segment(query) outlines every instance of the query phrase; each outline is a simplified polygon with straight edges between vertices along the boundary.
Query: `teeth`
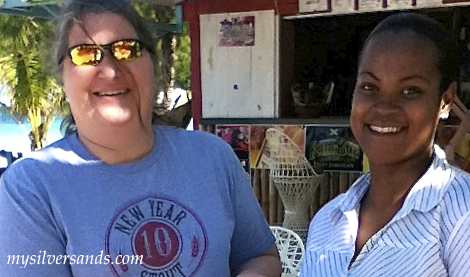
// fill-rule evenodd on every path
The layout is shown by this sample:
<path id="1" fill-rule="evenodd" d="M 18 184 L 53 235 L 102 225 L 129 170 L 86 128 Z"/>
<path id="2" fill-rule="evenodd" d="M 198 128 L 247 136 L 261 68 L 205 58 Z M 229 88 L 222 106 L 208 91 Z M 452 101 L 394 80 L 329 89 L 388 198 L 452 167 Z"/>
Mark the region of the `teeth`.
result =
<path id="1" fill-rule="evenodd" d="M 399 131 L 399 128 L 397 127 L 384 127 L 372 126 L 371 124 L 370 128 L 374 131 L 385 134 L 386 133 L 395 133 Z"/>
<path id="2" fill-rule="evenodd" d="M 121 94 L 123 94 L 126 92 L 124 91 L 116 91 L 112 92 L 97 92 L 93 93 L 96 95 L 103 96 L 113 96 Z"/>

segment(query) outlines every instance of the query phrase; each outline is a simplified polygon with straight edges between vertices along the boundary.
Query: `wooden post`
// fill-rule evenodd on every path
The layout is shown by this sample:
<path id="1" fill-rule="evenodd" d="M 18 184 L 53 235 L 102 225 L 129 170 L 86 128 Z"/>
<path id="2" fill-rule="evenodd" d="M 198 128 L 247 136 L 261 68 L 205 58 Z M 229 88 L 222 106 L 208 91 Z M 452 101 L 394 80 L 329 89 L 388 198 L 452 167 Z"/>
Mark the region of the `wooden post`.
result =
<path id="1" fill-rule="evenodd" d="M 350 185 L 349 176 L 351 174 L 347 173 L 341 173 L 339 177 L 339 193 L 344 193 L 348 189 Z"/>
<path id="2" fill-rule="evenodd" d="M 210 133 L 214 133 L 214 125 L 207 125 L 206 127 L 206 131 Z"/>
<path id="3" fill-rule="evenodd" d="M 279 195 L 278 194 L 277 205 L 277 218 L 275 224 L 278 225 L 282 224 L 284 215 L 284 207 L 282 203 L 282 201 Z"/>
<path id="4" fill-rule="evenodd" d="M 329 189 L 331 178 L 332 180 L 332 175 L 336 173 L 328 172 L 327 175 L 328 177 L 324 182 L 320 183 L 319 187 L 317 188 L 320 190 L 319 195 L 319 207 L 317 208 L 320 208 L 329 201 L 330 197 L 330 189 Z"/>
<path id="5" fill-rule="evenodd" d="M 277 206 L 277 202 L 278 194 L 277 189 L 273 183 L 271 182 L 269 182 L 269 213 L 268 222 L 271 226 L 272 225 L 276 222 L 277 216 L 277 210 L 276 212 Z"/>
<path id="6" fill-rule="evenodd" d="M 261 200 L 261 206 L 266 219 L 269 219 L 269 179 L 268 170 L 262 168 L 261 173 Z"/>
<path id="7" fill-rule="evenodd" d="M 335 197 L 339 194 L 339 185 L 340 175 L 344 173 L 336 172 L 332 174 L 332 178 L 330 178 L 330 188 L 329 200 L 334 198 Z"/>
<path id="8" fill-rule="evenodd" d="M 252 179 L 253 191 L 255 196 L 259 203 L 261 202 L 260 182 L 260 169 L 254 168 L 253 171 Z"/>

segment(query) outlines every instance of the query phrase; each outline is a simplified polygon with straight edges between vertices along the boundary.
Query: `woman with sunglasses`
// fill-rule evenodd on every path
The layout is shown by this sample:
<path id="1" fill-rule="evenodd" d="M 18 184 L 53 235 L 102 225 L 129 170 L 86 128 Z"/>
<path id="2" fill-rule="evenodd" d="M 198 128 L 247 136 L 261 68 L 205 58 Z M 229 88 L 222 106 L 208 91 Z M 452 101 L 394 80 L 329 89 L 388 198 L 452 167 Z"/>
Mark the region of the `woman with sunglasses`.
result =
<path id="1" fill-rule="evenodd" d="M 412 13 L 400 13 L 388 17 L 377 26 L 368 37 L 359 56 L 357 78 L 353 97 L 350 123 L 353 134 L 369 160 L 370 172 L 358 179 L 348 191 L 331 201 L 316 214 L 310 225 L 306 251 L 301 268 L 300 277 L 316 276 L 395 277 L 470 277 L 470 175 L 450 165 L 445 159 L 444 151 L 434 146 L 434 139 L 439 119 L 448 116 L 456 91 L 456 81 L 458 74 L 458 57 L 457 48 L 443 27 L 436 21 L 423 15 Z"/>
<path id="2" fill-rule="evenodd" d="M 60 22 L 56 41 L 58 69 L 77 129 L 76 133 L 12 165 L 2 177 L 0 195 L 0 276 L 48 276 L 73 277 L 110 276 L 253 276 L 280 276 L 280 263 L 274 239 L 252 191 L 249 181 L 230 147 L 213 135 L 162 126 L 152 127 L 152 110 L 155 91 L 153 42 L 141 19 L 125 0 L 75 0 L 69 4 Z"/>

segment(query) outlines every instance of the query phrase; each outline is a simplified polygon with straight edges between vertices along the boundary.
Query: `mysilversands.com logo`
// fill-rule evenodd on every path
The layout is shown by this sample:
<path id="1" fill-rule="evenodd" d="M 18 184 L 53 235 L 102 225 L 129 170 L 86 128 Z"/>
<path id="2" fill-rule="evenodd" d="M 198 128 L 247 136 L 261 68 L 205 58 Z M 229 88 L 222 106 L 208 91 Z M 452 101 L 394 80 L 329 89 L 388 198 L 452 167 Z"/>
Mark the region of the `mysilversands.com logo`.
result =
<path id="1" fill-rule="evenodd" d="M 130 276 L 140 276 L 144 277 L 159 276 L 193 276 L 199 268 L 205 256 L 207 247 L 207 240 L 205 231 L 201 223 L 194 213 L 179 203 L 163 198 L 147 198 L 136 203 L 128 205 L 113 218 L 108 228 L 106 246 L 106 254 L 110 256 L 112 260 L 122 255 L 135 255 L 142 256 L 142 264 L 110 264 L 114 275 L 119 277 Z"/>

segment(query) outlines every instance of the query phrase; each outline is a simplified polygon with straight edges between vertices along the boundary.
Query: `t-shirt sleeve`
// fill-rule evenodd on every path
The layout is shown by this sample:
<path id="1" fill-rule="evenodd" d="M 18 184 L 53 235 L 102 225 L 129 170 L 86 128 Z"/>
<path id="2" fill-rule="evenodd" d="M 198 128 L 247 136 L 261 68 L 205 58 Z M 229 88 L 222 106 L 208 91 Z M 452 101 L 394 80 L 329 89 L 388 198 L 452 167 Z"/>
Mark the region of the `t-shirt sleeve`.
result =
<path id="1" fill-rule="evenodd" d="M 275 239 L 262 212 L 259 204 L 254 195 L 248 174 L 244 171 L 235 155 L 233 153 L 226 155 L 228 160 L 231 173 L 231 197 L 233 209 L 235 224 L 233 236 L 231 242 L 230 267 L 232 272 L 237 271 L 242 264 L 251 259 L 255 258 L 264 254 L 274 245 Z"/>
<path id="2" fill-rule="evenodd" d="M 467 212 L 459 221 L 455 226 L 452 232 L 446 245 L 444 256 L 444 260 L 447 266 L 449 277 L 465 277 L 469 275 L 470 269 L 470 212 Z"/>
<path id="3" fill-rule="evenodd" d="M 16 168 L 9 168 L 0 181 L 0 276 L 17 277 L 29 277 L 72 276 L 69 265 L 58 255 L 65 256 L 65 242 L 57 230 L 50 204 L 47 200 L 47 194 L 31 184 L 31 178 L 20 169 Z"/>

